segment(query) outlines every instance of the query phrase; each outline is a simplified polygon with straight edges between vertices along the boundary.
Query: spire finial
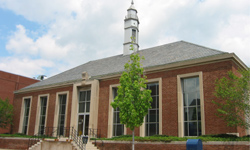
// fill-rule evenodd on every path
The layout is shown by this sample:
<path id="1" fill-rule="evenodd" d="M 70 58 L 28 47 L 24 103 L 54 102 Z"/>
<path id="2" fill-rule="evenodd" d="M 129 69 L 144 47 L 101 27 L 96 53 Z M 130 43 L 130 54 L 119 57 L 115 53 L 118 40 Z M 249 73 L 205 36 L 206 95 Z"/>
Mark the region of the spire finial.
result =
<path id="1" fill-rule="evenodd" d="M 132 0 L 131 4 L 133 5 L 134 4 L 133 0 Z"/>

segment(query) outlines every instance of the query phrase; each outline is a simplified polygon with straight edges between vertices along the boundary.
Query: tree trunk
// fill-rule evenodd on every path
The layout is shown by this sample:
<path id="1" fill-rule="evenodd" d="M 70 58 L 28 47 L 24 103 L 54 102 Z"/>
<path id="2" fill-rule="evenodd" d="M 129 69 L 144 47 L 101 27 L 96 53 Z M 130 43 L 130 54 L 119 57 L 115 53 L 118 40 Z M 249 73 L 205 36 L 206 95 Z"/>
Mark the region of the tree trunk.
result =
<path id="1" fill-rule="evenodd" d="M 134 131 L 133 129 L 132 136 L 132 140 L 133 138 L 132 143 L 132 150 L 134 150 Z"/>

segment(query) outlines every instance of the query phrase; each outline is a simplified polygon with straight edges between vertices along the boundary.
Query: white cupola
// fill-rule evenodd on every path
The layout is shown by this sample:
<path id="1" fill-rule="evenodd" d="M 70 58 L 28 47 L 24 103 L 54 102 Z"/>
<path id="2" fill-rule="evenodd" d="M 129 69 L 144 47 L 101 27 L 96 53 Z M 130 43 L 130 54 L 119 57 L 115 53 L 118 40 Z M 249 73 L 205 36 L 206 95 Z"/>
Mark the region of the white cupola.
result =
<path id="1" fill-rule="evenodd" d="M 124 32 L 125 30 L 124 38 L 123 51 L 123 55 L 131 54 L 133 52 L 130 49 L 130 48 L 131 43 L 134 47 L 134 49 L 136 52 L 139 48 L 138 40 L 139 36 L 138 34 L 139 32 L 139 20 L 137 14 L 137 10 L 135 9 L 133 0 L 132 0 L 131 5 L 129 9 L 127 9 L 127 16 L 125 16 L 124 25 Z M 133 39 L 133 41 L 131 40 Z M 132 39 L 131 38 L 132 36 Z"/>

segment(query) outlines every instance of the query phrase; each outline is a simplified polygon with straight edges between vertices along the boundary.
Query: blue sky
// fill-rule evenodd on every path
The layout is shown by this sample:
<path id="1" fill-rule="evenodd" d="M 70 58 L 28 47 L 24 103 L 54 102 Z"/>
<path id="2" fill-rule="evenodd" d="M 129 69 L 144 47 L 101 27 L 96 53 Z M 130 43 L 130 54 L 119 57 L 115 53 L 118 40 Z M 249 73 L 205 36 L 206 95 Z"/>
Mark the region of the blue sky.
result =
<path id="1" fill-rule="evenodd" d="M 22 75 L 29 77 L 36 77 L 39 75 L 46 75 L 49 77 L 92 60 L 98 59 L 115 55 L 122 54 L 123 38 L 124 31 L 123 26 L 127 8 L 129 8 L 131 0 L 115 0 L 93 0 L 89 1 L 83 0 L 34 0 L 0 0 L 0 70 Z M 139 43 L 141 49 L 147 48 L 160 45 L 182 40 L 215 49 L 227 52 L 233 52 L 242 59 L 247 66 L 250 66 L 250 0 L 167 0 L 135 0 L 135 8 L 137 9 L 140 22 Z"/>
<path id="2" fill-rule="evenodd" d="M 38 23 L 27 20 L 22 16 L 18 15 L 16 15 L 13 11 L 5 9 L 0 9 L 0 19 L 1 17 L 0 26 L 0 39 L 1 37 L 0 44 L 0 49 L 4 51 L 1 51 L 1 56 L 7 56 L 10 54 L 5 50 L 5 46 L 8 40 L 8 38 L 16 29 L 16 25 L 21 24 L 30 30 L 37 30 L 40 26 Z"/>

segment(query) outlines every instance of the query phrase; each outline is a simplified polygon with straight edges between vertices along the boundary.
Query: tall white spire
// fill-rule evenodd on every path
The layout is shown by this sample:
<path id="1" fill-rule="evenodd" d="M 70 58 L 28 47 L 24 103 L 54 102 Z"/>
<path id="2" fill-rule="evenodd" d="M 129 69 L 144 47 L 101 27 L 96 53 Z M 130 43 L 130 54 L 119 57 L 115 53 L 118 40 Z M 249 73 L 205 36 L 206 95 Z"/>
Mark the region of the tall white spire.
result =
<path id="1" fill-rule="evenodd" d="M 125 30 L 124 38 L 123 55 L 131 54 L 133 52 L 131 51 L 130 50 L 130 45 L 132 44 L 134 46 L 134 50 L 138 50 L 139 48 L 138 40 L 139 36 L 138 34 L 139 32 L 139 20 L 137 15 L 137 11 L 134 6 L 134 2 L 133 0 L 131 1 L 131 5 L 127 10 L 127 15 L 125 16 L 124 25 L 124 32 Z M 131 36 L 133 38 L 133 42 L 131 38 Z"/>

